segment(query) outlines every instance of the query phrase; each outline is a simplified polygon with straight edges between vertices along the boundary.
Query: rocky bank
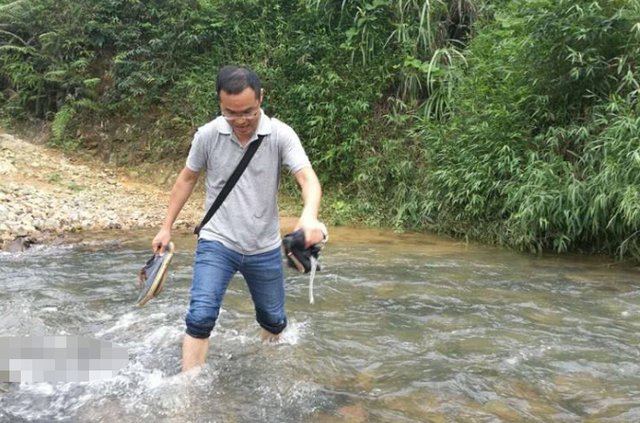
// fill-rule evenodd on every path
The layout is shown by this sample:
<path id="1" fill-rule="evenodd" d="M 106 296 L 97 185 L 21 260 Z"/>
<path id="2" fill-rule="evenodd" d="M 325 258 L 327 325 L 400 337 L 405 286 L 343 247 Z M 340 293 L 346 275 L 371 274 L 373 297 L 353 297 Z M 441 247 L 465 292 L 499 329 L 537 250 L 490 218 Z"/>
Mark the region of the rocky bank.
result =
<path id="1" fill-rule="evenodd" d="M 145 182 L 126 171 L 89 158 L 76 158 L 37 143 L 31 143 L 0 131 L 0 249 L 16 251 L 26 248 L 32 243 L 50 242 L 63 233 L 73 232 L 115 230 L 129 230 L 158 227 L 165 215 L 170 188 Z M 194 227 L 203 214 L 203 196 L 193 195 L 176 222 L 175 228 Z M 175 176 L 169 175 L 166 179 L 173 180 Z"/>

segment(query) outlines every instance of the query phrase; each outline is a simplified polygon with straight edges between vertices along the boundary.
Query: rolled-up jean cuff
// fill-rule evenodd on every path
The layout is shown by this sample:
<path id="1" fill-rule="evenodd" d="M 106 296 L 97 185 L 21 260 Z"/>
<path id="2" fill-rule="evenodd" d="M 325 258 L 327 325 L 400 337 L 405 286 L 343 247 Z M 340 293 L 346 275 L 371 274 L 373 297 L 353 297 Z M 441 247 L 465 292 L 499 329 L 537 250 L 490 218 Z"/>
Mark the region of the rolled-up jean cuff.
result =
<path id="1" fill-rule="evenodd" d="M 287 321 L 286 317 L 285 317 L 282 323 L 277 325 L 275 325 L 267 324 L 258 320 L 259 325 L 264 329 L 270 333 L 276 335 L 281 334 L 279 333 L 283 332 L 287 325 Z"/>
<path id="2" fill-rule="evenodd" d="M 197 339 L 205 339 L 209 338 L 213 329 L 213 328 L 209 330 L 196 327 L 192 325 L 188 325 L 186 329 L 186 333 L 190 336 Z"/>

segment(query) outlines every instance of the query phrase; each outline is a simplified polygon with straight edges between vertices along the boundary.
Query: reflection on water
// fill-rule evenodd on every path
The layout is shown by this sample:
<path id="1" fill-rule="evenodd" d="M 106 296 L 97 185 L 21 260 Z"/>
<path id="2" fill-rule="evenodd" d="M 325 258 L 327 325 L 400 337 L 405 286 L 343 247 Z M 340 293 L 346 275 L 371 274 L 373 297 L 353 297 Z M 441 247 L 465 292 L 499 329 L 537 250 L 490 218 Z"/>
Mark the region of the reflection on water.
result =
<path id="1" fill-rule="evenodd" d="M 221 317 L 212 337 L 207 367 L 199 375 L 179 374 L 181 347 L 195 241 L 190 235 L 176 237 L 177 250 L 164 293 L 142 308 L 136 308 L 136 272 L 148 257 L 151 233 L 131 233 L 115 241 L 94 239 L 73 245 L 40 248 L 21 254 L 0 254 L 0 336 L 47 335 L 83 335 L 111 341 L 129 349 L 130 364 L 113 379 L 88 383 L 0 384 L 0 422 L 255 422 L 640 422 L 640 283 L 636 269 L 592 258 L 541 258 L 459 243 L 436 237 L 342 228 L 334 230 L 323 256 L 324 270 L 316 276 L 316 304 L 308 305 L 307 277 L 287 271 L 287 309 L 291 323 L 282 342 L 275 346 L 261 345 L 247 289 L 239 275 L 230 286 Z"/>

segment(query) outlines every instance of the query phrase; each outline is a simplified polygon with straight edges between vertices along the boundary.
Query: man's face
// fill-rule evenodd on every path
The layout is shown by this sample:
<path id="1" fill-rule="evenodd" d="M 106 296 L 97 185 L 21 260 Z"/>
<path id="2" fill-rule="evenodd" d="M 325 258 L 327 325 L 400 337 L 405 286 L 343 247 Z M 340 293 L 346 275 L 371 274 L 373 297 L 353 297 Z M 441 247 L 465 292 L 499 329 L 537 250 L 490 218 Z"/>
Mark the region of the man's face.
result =
<path id="1" fill-rule="evenodd" d="M 247 87 L 240 94 L 230 94 L 222 90 L 220 93 L 220 105 L 222 114 L 233 129 L 234 133 L 240 138 L 248 137 L 252 135 L 258 126 L 260 118 L 260 109 L 262 94 L 258 99 L 252 88 Z"/>

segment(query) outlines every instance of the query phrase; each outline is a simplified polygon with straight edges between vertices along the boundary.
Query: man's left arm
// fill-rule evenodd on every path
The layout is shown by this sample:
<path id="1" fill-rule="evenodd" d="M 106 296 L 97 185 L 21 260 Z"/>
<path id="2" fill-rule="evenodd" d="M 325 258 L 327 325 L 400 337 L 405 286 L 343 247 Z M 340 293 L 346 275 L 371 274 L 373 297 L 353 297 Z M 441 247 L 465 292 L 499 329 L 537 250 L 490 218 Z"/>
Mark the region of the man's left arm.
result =
<path id="1" fill-rule="evenodd" d="M 301 188 L 304 206 L 302 213 L 294 230 L 302 229 L 305 236 L 305 243 L 307 247 L 322 241 L 324 236 L 322 229 L 323 225 L 318 220 L 318 213 L 321 200 L 322 192 L 320 183 L 314 171 L 311 167 L 304 167 L 294 174 L 297 182 Z"/>

